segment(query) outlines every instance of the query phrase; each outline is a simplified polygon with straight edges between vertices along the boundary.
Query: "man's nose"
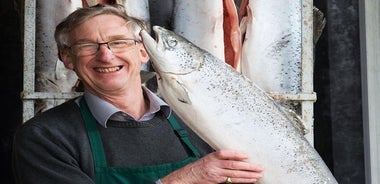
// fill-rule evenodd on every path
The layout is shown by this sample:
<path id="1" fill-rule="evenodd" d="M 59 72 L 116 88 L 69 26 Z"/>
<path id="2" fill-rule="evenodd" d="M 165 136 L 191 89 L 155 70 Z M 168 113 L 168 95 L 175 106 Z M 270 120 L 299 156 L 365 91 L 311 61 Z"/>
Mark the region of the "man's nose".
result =
<path id="1" fill-rule="evenodd" d="M 99 43 L 99 46 L 98 51 L 100 49 L 102 45 L 103 45 L 110 50 L 111 50 L 110 46 L 109 46 L 108 42 L 104 43 Z"/>
<path id="2" fill-rule="evenodd" d="M 107 45 L 109 44 L 103 44 L 99 45 L 99 48 L 96 54 L 96 55 L 99 59 L 107 61 L 108 59 L 112 59 L 113 55 L 113 54 L 109 46 Z"/>

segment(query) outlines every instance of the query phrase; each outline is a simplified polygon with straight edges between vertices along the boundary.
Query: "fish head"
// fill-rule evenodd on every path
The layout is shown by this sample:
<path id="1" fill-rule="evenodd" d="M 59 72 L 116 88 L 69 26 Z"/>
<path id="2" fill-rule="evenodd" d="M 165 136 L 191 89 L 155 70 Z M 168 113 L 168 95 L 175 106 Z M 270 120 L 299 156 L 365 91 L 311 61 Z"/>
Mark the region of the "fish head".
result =
<path id="1" fill-rule="evenodd" d="M 204 51 L 183 37 L 171 31 L 159 26 L 154 26 L 153 29 L 156 39 L 153 39 L 147 32 L 143 30 L 141 34 L 145 48 L 150 56 L 151 63 L 158 74 L 170 73 L 171 74 L 182 75 L 190 73 L 194 71 L 198 70 L 202 63 L 203 59 Z"/>

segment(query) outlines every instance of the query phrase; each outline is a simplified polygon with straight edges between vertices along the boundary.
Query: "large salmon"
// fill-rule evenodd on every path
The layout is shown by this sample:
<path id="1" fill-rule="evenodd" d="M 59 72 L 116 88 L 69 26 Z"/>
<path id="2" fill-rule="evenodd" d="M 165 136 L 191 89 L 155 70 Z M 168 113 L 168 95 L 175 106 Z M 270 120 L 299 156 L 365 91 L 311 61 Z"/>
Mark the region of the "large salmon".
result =
<path id="1" fill-rule="evenodd" d="M 142 31 L 143 41 L 155 69 L 158 74 L 158 81 L 159 93 L 185 122 L 192 129 L 203 139 L 215 149 L 232 149 L 246 151 L 250 157 L 249 161 L 262 164 L 265 168 L 264 177 L 257 183 L 264 184 L 286 184 L 290 183 L 305 184 L 337 184 L 336 180 L 317 152 L 309 143 L 292 121 L 275 101 L 264 91 L 229 65 L 175 33 L 155 25 L 153 29 L 156 35 L 157 43 L 147 32 Z"/>

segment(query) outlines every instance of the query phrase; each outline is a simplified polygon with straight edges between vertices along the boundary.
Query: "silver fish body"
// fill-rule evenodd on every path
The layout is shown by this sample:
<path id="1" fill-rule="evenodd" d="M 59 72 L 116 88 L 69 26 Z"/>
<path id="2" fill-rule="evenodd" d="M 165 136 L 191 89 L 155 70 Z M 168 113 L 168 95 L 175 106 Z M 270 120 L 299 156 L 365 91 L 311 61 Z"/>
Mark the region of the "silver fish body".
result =
<path id="1" fill-rule="evenodd" d="M 78 78 L 74 72 L 65 68 L 62 62 L 58 58 L 58 54 L 54 37 L 55 26 L 66 16 L 76 9 L 82 6 L 82 0 L 36 0 L 36 28 L 35 33 L 36 37 L 35 72 L 36 77 L 35 86 L 35 90 L 38 92 L 70 92 L 75 83 Z M 42 100 L 36 103 L 36 113 L 44 111 L 65 101 L 64 99 Z"/>
<path id="2" fill-rule="evenodd" d="M 302 48 L 302 1 L 286 0 L 249 0 L 247 7 L 247 23 L 243 45 L 242 54 L 241 67 L 242 73 L 266 91 L 270 93 L 297 94 L 301 92 L 302 56 L 301 58 Z"/>
<path id="3" fill-rule="evenodd" d="M 264 176 L 258 183 L 267 184 L 297 183 L 302 184 L 333 184 L 337 183 L 334 177 L 319 155 L 275 101 L 264 91 L 248 79 L 224 62 L 180 36 L 171 31 L 156 26 L 152 28 L 156 34 L 157 43 L 147 32 L 142 32 L 143 41 L 158 75 L 158 87 L 159 93 L 190 128 L 194 130 L 198 135 L 215 149 L 229 149 L 240 150 L 248 153 L 250 157 L 248 161 L 261 164 L 265 167 Z"/>
<path id="4" fill-rule="evenodd" d="M 190 1 L 186 0 L 176 0 L 174 4 L 172 23 L 173 25 L 173 32 L 180 35 L 184 37 L 193 43 L 213 54 L 215 56 L 222 59 L 224 58 L 224 46 L 223 13 L 223 1 L 214 1 L 194 0 Z"/>

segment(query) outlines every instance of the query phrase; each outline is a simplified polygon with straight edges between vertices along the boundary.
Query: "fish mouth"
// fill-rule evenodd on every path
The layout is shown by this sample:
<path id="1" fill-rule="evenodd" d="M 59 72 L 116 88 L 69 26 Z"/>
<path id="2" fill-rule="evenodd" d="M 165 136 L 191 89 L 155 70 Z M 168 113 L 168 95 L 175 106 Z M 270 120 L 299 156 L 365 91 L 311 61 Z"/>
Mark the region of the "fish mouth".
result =
<path id="1" fill-rule="evenodd" d="M 96 71 L 102 73 L 107 73 L 116 72 L 122 69 L 124 67 L 122 66 L 117 66 L 113 67 L 97 67 L 93 69 Z"/>
<path id="2" fill-rule="evenodd" d="M 186 75 L 199 70 L 203 62 L 198 62 L 192 66 L 187 66 L 184 70 L 182 66 L 177 66 L 177 63 L 173 65 L 174 60 L 181 60 L 181 58 L 171 59 L 165 57 L 170 57 L 170 53 L 174 51 L 176 47 L 180 45 L 182 39 L 185 39 L 180 36 L 174 36 L 177 34 L 160 26 L 153 26 L 153 30 L 155 34 L 155 39 L 148 33 L 144 29 L 140 32 L 145 48 L 148 53 L 150 57 L 152 62 L 151 63 L 157 74 L 161 74 Z M 190 45 L 195 45 L 191 43 Z M 189 42 L 188 40 L 185 41 Z M 189 47 L 189 45 L 186 46 Z"/>
<path id="3" fill-rule="evenodd" d="M 142 37 L 143 42 L 146 48 L 147 44 L 149 46 L 156 46 L 158 42 L 158 39 L 156 35 L 156 40 L 151 37 L 151 36 L 146 30 L 142 29 L 140 32 L 140 36 Z M 155 32 L 154 30 L 155 34 L 157 34 L 156 31 Z M 147 50 L 149 50 L 148 48 L 150 47 L 148 47 Z"/>
<path id="4" fill-rule="evenodd" d="M 142 38 L 144 45 L 144 46 L 146 50 L 149 54 L 151 58 L 151 60 L 153 60 L 152 58 L 156 57 L 160 57 L 158 52 L 154 51 L 155 50 L 154 48 L 158 49 L 159 37 L 157 31 L 154 29 L 153 28 L 155 35 L 155 39 L 151 38 L 153 37 L 145 30 L 143 28 L 140 32 L 140 34 Z M 154 61 L 150 63 L 156 72 L 157 78 L 161 78 L 159 74 L 160 69 L 159 71 L 156 65 L 155 67 Z M 151 48 L 153 49 L 150 49 Z"/>

